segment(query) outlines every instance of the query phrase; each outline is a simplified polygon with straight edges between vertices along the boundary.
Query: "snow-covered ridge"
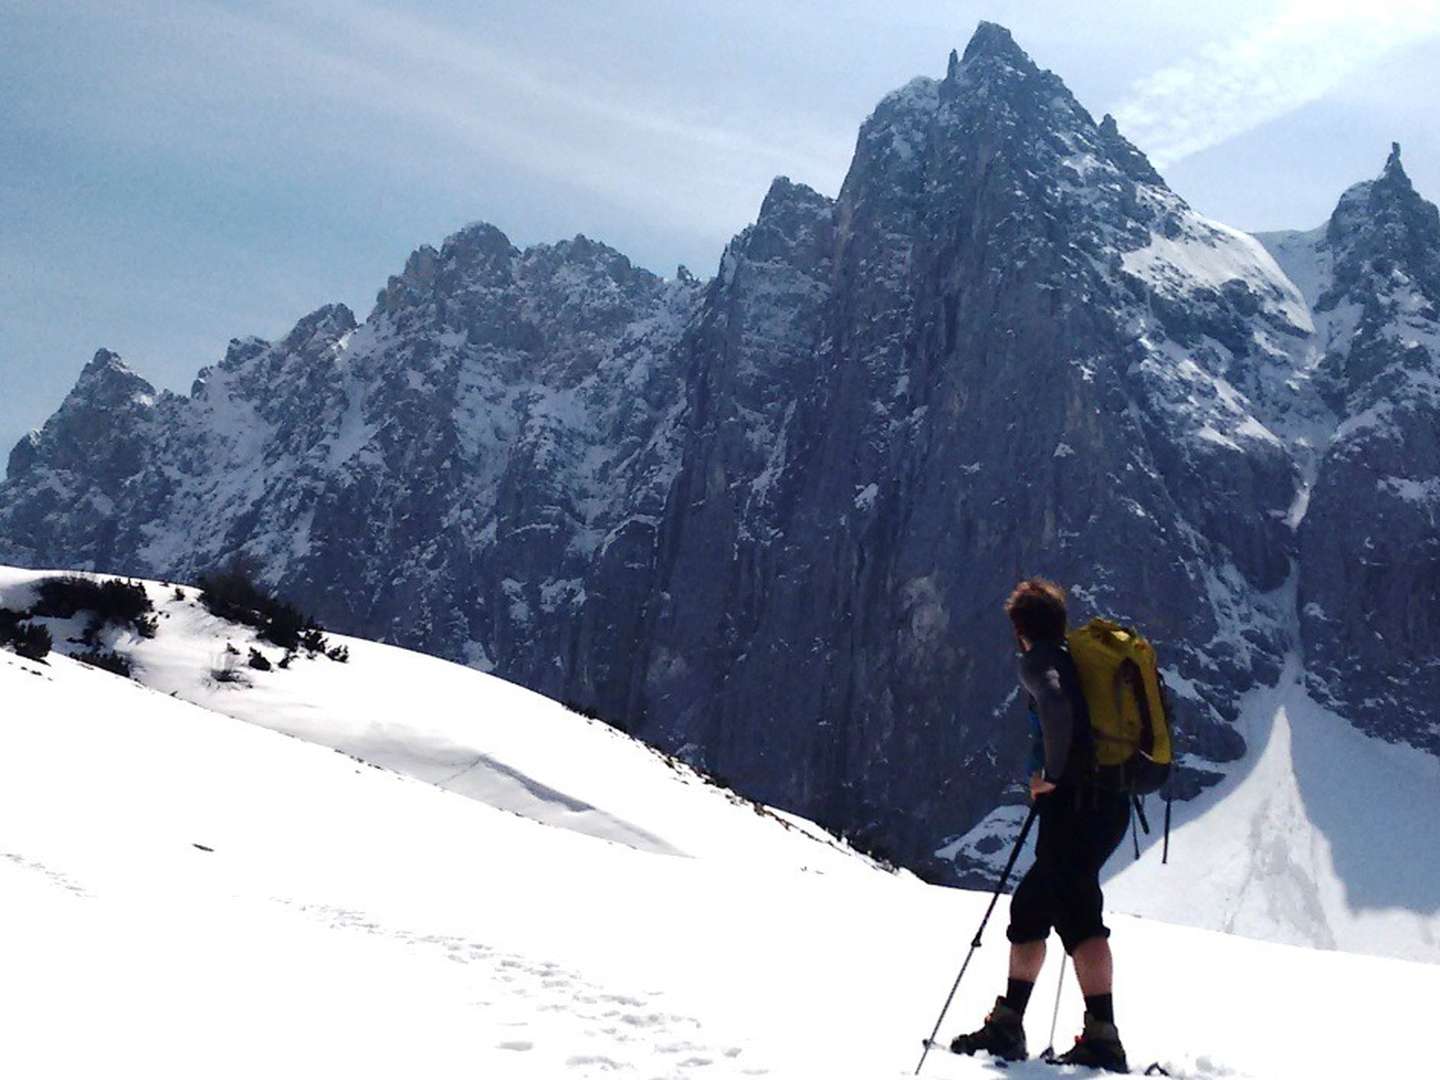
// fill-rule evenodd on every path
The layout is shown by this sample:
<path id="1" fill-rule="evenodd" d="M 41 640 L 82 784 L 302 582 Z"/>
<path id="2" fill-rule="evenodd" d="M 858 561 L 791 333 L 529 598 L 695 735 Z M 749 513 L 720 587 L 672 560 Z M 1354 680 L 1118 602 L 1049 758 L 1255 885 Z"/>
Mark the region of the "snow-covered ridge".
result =
<path id="1" fill-rule="evenodd" d="M 491 675 L 397 647 L 329 634 L 350 653 L 346 663 L 300 657 L 281 670 L 282 650 L 257 636 L 253 629 L 212 616 L 192 587 L 145 582 L 159 625 L 154 639 L 112 625 L 101 630 L 100 646 L 120 652 L 134 664 L 133 678 L 150 690 L 193 703 L 210 711 L 303 739 L 535 821 L 656 853 L 799 868 L 821 872 L 871 872 L 872 864 L 806 821 L 742 800 L 618 731 Z M 36 582 L 57 574 L 0 567 L 0 606 L 19 611 L 31 607 Z M 85 650 L 75 639 L 87 618 L 33 620 L 48 627 L 62 654 Z M 273 665 L 270 671 L 246 666 L 252 648 Z"/>

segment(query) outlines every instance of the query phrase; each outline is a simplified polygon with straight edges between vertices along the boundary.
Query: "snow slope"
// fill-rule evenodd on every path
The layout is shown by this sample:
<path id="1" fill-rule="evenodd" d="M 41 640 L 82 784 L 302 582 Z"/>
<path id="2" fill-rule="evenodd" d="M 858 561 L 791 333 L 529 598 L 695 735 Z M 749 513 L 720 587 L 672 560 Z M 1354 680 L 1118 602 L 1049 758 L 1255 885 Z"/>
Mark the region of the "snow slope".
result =
<path id="1" fill-rule="evenodd" d="M 154 1077 L 326 1076 L 645 1077 L 902 1077 L 910 1074 L 987 898 L 871 871 L 817 874 L 779 860 L 729 858 L 701 797 L 631 803 L 629 824 L 676 845 L 711 834 L 714 854 L 682 859 L 532 819 L 225 716 L 53 654 L 44 665 L 0 651 L 0 887 L 9 917 L 0 922 L 1 1071 L 18 1077 L 71 1077 L 139 1071 Z M 1289 947 L 1122 916 L 1114 918 L 1119 1020 L 1136 1063 L 1159 1059 L 1175 1074 L 1202 1077 L 1433 1076 L 1420 1041 L 1440 990 L 1440 966 Z M 1003 902 L 941 1033 L 971 1027 L 1003 983 Z M 932 1053 L 925 1074 L 940 1079 L 1000 1075 L 993 1064 Z M 1032 1048 L 1045 1044 L 1054 958 L 1029 1019 Z M 1068 987 L 1061 1008 L 1061 1042 L 1078 1026 L 1079 997 Z M 754 813 L 721 799 L 739 836 Z M 440 702 L 418 699 L 408 719 L 419 728 Z M 1034 1063 L 1008 1070 L 1016 1078 L 1058 1075 Z M 526 720 L 518 699 L 495 723 Z M 336 671 L 361 672 L 359 654 Z"/>
<path id="2" fill-rule="evenodd" d="M 329 634 L 330 641 L 347 646 L 351 660 L 297 659 L 288 670 L 256 671 L 243 663 L 253 647 L 277 665 L 283 650 L 259 639 L 251 628 L 214 617 L 198 602 L 197 590 L 146 582 L 160 625 L 153 640 L 111 625 L 100 639 L 133 660 L 135 678 L 146 686 L 220 713 L 310 741 L 526 817 L 649 851 L 806 867 L 818 872 L 873 873 L 872 865 L 808 822 L 753 804 L 707 783 L 686 766 L 669 762 L 637 741 L 521 687 L 465 667 L 400 648 Z M 58 572 L 0 568 L 0 605 L 19 611 L 33 604 L 33 584 Z M 80 625 L 43 618 L 61 651 L 76 652 L 84 648 L 67 642 Z M 237 681 L 216 681 L 213 672 L 227 669 Z"/>
<path id="3" fill-rule="evenodd" d="M 1440 858 L 1436 857 L 1433 823 L 1440 820 L 1440 759 L 1414 748 L 1373 739 L 1313 701 L 1305 691 L 1297 662 L 1292 662 L 1277 687 L 1253 692 L 1241 715 L 1249 754 L 1222 783 L 1190 804 L 1176 804 L 1170 864 L 1160 866 L 1161 850 L 1151 842 L 1138 862 L 1117 858 L 1106 894 L 1117 909 L 1277 941 L 1440 963 Z"/>

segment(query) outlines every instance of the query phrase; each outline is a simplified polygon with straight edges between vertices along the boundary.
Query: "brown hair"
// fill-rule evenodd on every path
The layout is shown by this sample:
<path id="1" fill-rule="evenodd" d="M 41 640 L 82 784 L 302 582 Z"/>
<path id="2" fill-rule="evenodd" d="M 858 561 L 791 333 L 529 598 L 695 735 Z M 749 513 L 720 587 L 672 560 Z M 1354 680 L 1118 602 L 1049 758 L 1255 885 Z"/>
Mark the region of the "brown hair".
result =
<path id="1" fill-rule="evenodd" d="M 1005 603 L 1005 611 L 1012 623 L 1017 637 L 1022 636 L 1032 641 L 1061 639 L 1065 634 L 1067 623 L 1065 590 L 1059 585 L 1044 578 L 1031 578 L 1019 582 Z"/>

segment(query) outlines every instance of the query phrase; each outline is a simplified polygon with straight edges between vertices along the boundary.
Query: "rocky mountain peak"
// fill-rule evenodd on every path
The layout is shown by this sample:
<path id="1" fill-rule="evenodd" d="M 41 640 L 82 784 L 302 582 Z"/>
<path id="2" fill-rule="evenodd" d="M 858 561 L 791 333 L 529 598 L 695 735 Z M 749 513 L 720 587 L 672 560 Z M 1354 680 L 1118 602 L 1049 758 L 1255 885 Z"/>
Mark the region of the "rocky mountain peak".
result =
<path id="1" fill-rule="evenodd" d="M 267 351 L 272 346 L 269 341 L 254 335 L 239 338 L 233 338 L 228 342 L 226 352 L 219 365 L 222 370 L 230 371 L 240 369 L 249 361 Z M 204 369 L 198 375 L 202 381 L 210 369 Z"/>
<path id="2" fill-rule="evenodd" d="M 1415 189 L 1401 162 L 1401 148 L 1397 141 L 1392 147 L 1380 175 L 1372 182 L 1371 197 L 1380 206 L 1392 205 L 1397 208 L 1424 205 L 1425 201 Z"/>
<path id="3" fill-rule="evenodd" d="M 1394 142 L 1379 177 L 1353 185 L 1341 197 L 1326 227 L 1326 242 L 1336 254 L 1335 286 L 1318 304 L 1323 309 L 1332 308 L 1340 296 L 1353 293 L 1355 289 L 1388 291 L 1398 272 L 1433 303 L 1440 302 L 1440 211 L 1416 191 L 1401 163 L 1400 145 Z"/>
<path id="4" fill-rule="evenodd" d="M 98 405 L 119 404 L 138 396 L 153 396 L 155 392 L 151 384 L 128 367 L 117 353 L 101 347 L 85 367 L 67 399 L 67 404 L 78 398 Z"/>
<path id="5" fill-rule="evenodd" d="M 144 429 L 155 409 L 156 393 L 154 386 L 130 369 L 117 353 L 103 348 L 97 351 L 58 410 L 38 433 L 30 432 L 13 448 L 8 463 L 8 479 L 15 479 L 42 462 L 62 469 L 79 468 L 94 478 L 106 490 L 111 490 L 135 470 L 146 445 Z"/>
<path id="6" fill-rule="evenodd" d="M 358 325 L 353 313 L 343 302 L 325 305 L 301 319 L 283 341 L 288 350 L 304 350 L 310 343 L 320 340 L 327 346 L 341 336 L 354 330 Z"/>
<path id="7" fill-rule="evenodd" d="M 720 279 L 727 283 L 731 280 L 738 258 L 762 262 L 776 261 L 813 268 L 825 258 L 834 217 L 835 201 L 804 185 L 781 175 L 773 180 L 754 224 L 746 229 L 729 245 L 723 258 Z"/>
<path id="8" fill-rule="evenodd" d="M 1029 57 L 1018 45 L 1008 29 L 996 23 L 980 21 L 960 60 L 960 66 L 983 60 L 995 60 L 1018 68 L 1035 70 L 1035 66 Z M 952 72 L 957 67 L 952 61 Z"/>
<path id="9" fill-rule="evenodd" d="M 475 286 L 503 286 L 511 280 L 514 262 L 520 253 L 501 230 L 486 222 L 476 222 L 447 237 L 439 251 L 427 244 L 419 247 L 410 255 L 401 274 L 390 278 L 386 286 L 377 296 L 376 311 L 395 316 L 404 311 Z"/>
<path id="10" fill-rule="evenodd" d="M 488 222 L 477 222 L 466 227 L 447 238 L 442 246 L 439 259 L 447 264 L 452 264 L 461 270 L 474 269 L 488 270 L 498 268 L 519 253 L 506 235 L 498 228 Z"/>
<path id="11" fill-rule="evenodd" d="M 571 239 L 549 244 L 540 244 L 529 247 L 520 255 L 521 273 L 533 274 L 538 268 L 544 275 L 565 274 L 565 282 L 573 283 L 587 279 L 608 278 L 622 287 L 639 286 L 643 288 L 658 283 L 659 279 L 648 271 L 634 265 L 626 255 L 605 243 L 580 234 Z"/>
<path id="12" fill-rule="evenodd" d="M 1117 122 L 1113 116 L 1107 113 L 1103 117 L 1098 128 L 1099 140 L 1119 168 L 1131 179 L 1137 182 L 1167 188 L 1164 180 L 1142 152 L 1120 133 Z"/>
<path id="13" fill-rule="evenodd" d="M 86 373 L 112 367 L 125 368 L 120 355 L 102 347 L 96 351 L 92 359 L 82 371 L 82 375 Z"/>
<path id="14" fill-rule="evenodd" d="M 832 200 L 804 184 L 796 183 L 784 176 L 778 176 L 773 181 L 762 203 L 756 224 L 775 224 L 783 228 L 786 221 L 798 217 L 809 218 L 829 214 L 833 207 Z"/>

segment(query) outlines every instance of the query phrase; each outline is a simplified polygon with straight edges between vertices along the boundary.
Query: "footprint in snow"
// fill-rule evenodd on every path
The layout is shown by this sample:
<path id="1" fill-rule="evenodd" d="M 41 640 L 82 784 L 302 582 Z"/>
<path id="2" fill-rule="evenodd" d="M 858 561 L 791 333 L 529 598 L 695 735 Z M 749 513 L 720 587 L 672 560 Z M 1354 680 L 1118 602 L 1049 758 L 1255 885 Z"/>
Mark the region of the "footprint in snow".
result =
<path id="1" fill-rule="evenodd" d="M 93 899 L 92 893 L 62 873 L 53 870 L 42 862 L 16 853 L 0 852 L 0 857 L 28 870 L 39 873 L 52 884 L 79 897 Z"/>
<path id="2" fill-rule="evenodd" d="M 594 1049 L 618 1051 L 623 1061 L 599 1051 L 569 1057 L 566 1066 L 588 1072 L 632 1071 L 645 1065 L 628 1059 L 634 1043 L 653 1040 L 651 1052 L 671 1058 L 676 1077 L 712 1066 L 721 1058 L 733 1061 L 743 1052 L 739 1046 L 717 1048 L 684 1039 L 686 1033 L 694 1037 L 705 1029 L 698 1018 L 645 1009 L 664 999 L 663 991 L 647 990 L 638 994 L 609 992 L 557 964 L 500 952 L 492 946 L 451 935 L 423 934 L 384 925 L 364 913 L 322 905 L 307 905 L 276 897 L 275 901 L 339 929 L 386 936 L 416 947 L 436 949 L 455 962 L 477 965 L 510 1000 L 529 998 L 536 1012 L 567 1014 L 575 1020 L 587 1038 L 602 1044 Z M 496 1044 L 498 1048 L 519 1052 L 534 1049 L 533 1040 L 514 1038 Z M 739 1069 L 739 1076 L 766 1076 L 770 1070 L 758 1065 Z M 526 1027 L 526 1020 L 513 1020 L 500 1026 Z"/>
<path id="3" fill-rule="evenodd" d="M 620 1063 L 601 1055 L 576 1055 L 567 1059 L 566 1064 L 568 1068 L 577 1068 L 587 1066 L 598 1066 L 607 1071 L 621 1068 Z"/>

